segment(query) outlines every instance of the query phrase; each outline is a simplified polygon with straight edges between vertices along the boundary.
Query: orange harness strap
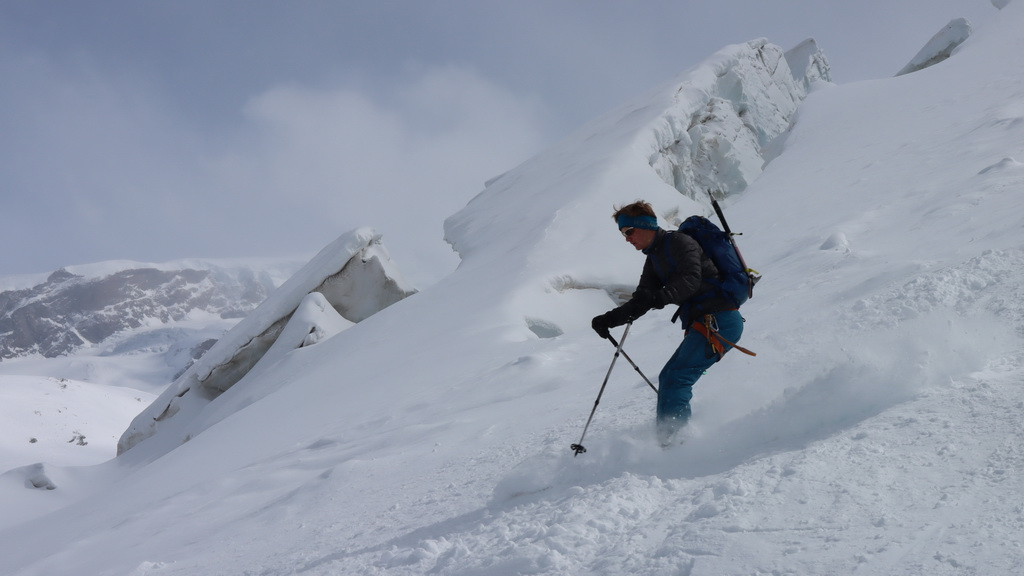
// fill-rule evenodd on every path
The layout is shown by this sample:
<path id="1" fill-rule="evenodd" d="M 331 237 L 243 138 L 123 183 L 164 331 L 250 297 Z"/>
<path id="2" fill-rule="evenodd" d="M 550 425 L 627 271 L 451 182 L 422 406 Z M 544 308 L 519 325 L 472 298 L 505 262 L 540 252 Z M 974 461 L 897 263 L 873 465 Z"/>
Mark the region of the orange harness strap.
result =
<path id="1" fill-rule="evenodd" d="M 725 348 L 725 344 L 748 355 L 756 357 L 755 353 L 728 340 L 721 336 L 719 332 L 715 329 L 710 327 L 714 325 L 713 317 L 710 315 L 705 315 L 703 321 L 698 320 L 693 323 L 691 327 L 706 338 L 716 354 L 721 358 L 727 350 Z"/>

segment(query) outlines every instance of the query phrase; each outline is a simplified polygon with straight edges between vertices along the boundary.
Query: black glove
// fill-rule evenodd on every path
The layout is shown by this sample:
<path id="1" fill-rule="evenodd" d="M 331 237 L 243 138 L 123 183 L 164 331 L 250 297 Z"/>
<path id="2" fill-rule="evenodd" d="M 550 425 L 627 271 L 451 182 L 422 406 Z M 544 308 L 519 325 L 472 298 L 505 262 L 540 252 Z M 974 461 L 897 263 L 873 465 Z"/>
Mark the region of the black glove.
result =
<path id="1" fill-rule="evenodd" d="M 611 338 L 609 330 L 612 326 L 605 314 L 603 314 L 592 318 L 592 327 L 597 334 L 602 338 L 607 339 Z"/>

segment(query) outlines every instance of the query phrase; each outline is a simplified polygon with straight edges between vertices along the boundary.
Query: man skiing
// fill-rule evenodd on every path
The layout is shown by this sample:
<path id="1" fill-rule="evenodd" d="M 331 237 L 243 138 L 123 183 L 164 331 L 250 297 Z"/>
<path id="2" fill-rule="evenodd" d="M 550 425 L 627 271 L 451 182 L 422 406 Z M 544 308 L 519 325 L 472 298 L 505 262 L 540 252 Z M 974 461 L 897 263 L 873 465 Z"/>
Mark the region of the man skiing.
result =
<path id="1" fill-rule="evenodd" d="M 615 209 L 613 216 L 619 230 L 632 246 L 647 256 L 639 282 L 629 301 L 592 319 L 592 327 L 601 338 L 610 338 L 609 329 L 633 321 L 652 309 L 660 309 L 668 305 L 680 305 L 678 314 L 686 328 L 685 336 L 660 373 L 656 418 L 656 426 L 659 442 L 670 445 L 676 433 L 689 419 L 691 412 L 692 387 L 699 377 L 739 340 L 743 330 L 743 320 L 734 303 L 714 291 L 708 280 L 718 278 L 719 274 L 715 265 L 696 240 L 682 232 L 662 230 L 658 225 L 655 212 L 648 202 L 639 201 Z"/>

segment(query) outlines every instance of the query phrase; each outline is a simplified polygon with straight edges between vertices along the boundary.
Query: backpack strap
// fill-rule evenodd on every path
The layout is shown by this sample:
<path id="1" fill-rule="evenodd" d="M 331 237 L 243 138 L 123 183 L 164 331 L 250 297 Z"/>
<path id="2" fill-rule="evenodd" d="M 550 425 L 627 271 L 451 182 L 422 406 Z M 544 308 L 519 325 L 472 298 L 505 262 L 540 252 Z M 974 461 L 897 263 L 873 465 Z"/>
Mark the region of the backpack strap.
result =
<path id="1" fill-rule="evenodd" d="M 751 356 L 757 356 L 755 353 L 732 342 L 721 336 L 717 329 L 717 323 L 712 314 L 707 314 L 700 320 L 693 321 L 691 328 L 704 336 L 720 359 L 727 351 L 725 344 Z"/>

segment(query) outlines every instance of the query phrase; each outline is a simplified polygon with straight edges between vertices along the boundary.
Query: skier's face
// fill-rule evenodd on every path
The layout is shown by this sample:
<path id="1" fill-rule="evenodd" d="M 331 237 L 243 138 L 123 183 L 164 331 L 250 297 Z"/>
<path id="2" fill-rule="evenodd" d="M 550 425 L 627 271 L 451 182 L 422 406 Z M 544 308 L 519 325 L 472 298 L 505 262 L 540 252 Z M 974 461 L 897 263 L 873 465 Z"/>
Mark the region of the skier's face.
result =
<path id="1" fill-rule="evenodd" d="M 653 242 L 655 235 L 655 230 L 650 230 L 630 227 L 626 227 L 619 230 L 629 243 L 637 250 L 643 250 L 649 246 Z"/>

